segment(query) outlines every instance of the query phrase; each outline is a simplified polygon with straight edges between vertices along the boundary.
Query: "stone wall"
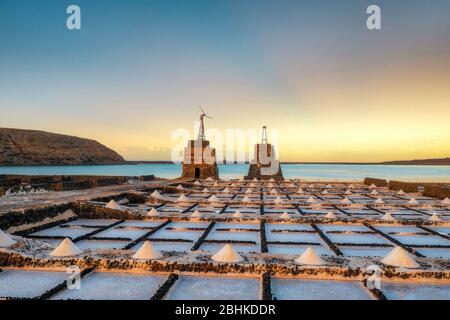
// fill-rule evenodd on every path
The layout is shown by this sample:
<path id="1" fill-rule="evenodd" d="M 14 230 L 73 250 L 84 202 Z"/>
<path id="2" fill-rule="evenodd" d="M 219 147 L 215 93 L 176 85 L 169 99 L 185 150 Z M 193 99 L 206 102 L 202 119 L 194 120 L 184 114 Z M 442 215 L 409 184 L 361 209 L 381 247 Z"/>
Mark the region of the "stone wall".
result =
<path id="1" fill-rule="evenodd" d="M 111 176 L 79 176 L 75 175 L 65 176 L 56 175 L 52 176 L 39 176 L 17 175 L 0 175 L 0 196 L 5 194 L 8 189 L 18 190 L 20 187 L 27 186 L 34 188 L 40 188 L 51 191 L 57 191 L 80 190 L 103 186 L 116 185 L 122 184 L 131 179 L 136 179 L 142 181 L 147 181 L 154 180 L 154 176 L 150 175 L 139 177 Z"/>

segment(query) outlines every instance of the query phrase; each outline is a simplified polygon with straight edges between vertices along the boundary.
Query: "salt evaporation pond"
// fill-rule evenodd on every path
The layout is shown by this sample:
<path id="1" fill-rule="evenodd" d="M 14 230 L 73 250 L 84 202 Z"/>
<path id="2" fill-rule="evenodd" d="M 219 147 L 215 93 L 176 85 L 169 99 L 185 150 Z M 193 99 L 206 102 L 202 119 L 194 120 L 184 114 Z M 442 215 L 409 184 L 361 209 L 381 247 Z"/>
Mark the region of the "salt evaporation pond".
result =
<path id="1" fill-rule="evenodd" d="M 272 291 L 275 297 L 279 300 L 369 300 L 374 298 L 367 289 L 365 289 L 361 283 L 356 281 L 336 281 L 318 280 L 296 279 L 292 279 L 272 278 Z"/>
<path id="2" fill-rule="evenodd" d="M 168 277 L 164 275 L 133 274 L 96 272 L 81 279 L 81 287 L 79 290 L 75 289 L 70 290 L 66 289 L 58 293 L 51 298 L 53 300 L 80 299 L 85 300 L 149 300 L 159 287 Z"/>
<path id="3" fill-rule="evenodd" d="M 67 274 L 64 272 L 29 271 L 10 270 L 3 270 L 0 274 L 0 297 L 32 298 L 37 297 L 61 283 L 67 279 Z"/>
<path id="4" fill-rule="evenodd" d="M 408 283 L 396 283 L 394 282 L 388 283 L 382 282 L 382 290 L 388 299 L 393 300 L 450 300 L 450 285 L 440 284 L 430 284 Z"/>
<path id="5" fill-rule="evenodd" d="M 171 300 L 256 300 L 260 299 L 260 284 L 259 279 L 247 278 L 209 277 L 180 276 L 179 280 L 174 285 L 169 291 L 164 299 Z"/>

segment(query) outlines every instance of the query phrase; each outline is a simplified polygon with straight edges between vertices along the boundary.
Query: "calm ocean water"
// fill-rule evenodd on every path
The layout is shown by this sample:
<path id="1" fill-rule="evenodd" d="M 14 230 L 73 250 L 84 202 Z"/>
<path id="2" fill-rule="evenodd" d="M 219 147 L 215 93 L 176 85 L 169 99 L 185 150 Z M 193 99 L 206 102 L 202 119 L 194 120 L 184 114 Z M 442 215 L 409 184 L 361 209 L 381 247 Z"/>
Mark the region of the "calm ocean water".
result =
<path id="1" fill-rule="evenodd" d="M 282 166 L 283 173 L 286 178 L 301 178 L 309 180 L 360 180 L 366 177 L 370 177 L 383 178 L 391 180 L 416 181 L 435 181 L 450 182 L 450 166 L 411 166 L 389 165 L 349 165 L 327 164 L 286 164 Z M 175 178 L 181 176 L 181 166 L 174 164 L 141 164 L 137 165 L 117 165 L 95 166 L 37 166 L 15 167 L 0 167 L 0 174 L 52 175 L 110 175 L 131 176 L 146 175 L 153 174 L 159 177 L 166 178 Z M 242 164 L 234 165 L 218 165 L 221 179 L 239 178 L 246 174 L 248 169 L 248 165 Z"/>

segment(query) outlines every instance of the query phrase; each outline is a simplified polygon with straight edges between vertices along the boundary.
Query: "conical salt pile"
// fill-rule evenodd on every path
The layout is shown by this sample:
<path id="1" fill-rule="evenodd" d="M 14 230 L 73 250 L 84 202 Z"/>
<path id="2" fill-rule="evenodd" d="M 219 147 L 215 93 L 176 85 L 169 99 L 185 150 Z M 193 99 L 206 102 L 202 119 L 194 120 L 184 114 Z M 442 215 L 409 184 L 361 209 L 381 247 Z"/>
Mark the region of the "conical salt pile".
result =
<path id="1" fill-rule="evenodd" d="M 234 183 L 233 183 L 229 186 L 232 187 L 236 187 L 238 185 Z"/>
<path id="2" fill-rule="evenodd" d="M 344 204 L 350 204 L 353 202 L 347 197 L 345 197 L 342 201 L 341 199 L 341 203 Z"/>
<path id="3" fill-rule="evenodd" d="M 187 202 L 188 200 L 188 198 L 183 194 L 181 195 L 177 198 L 176 202 Z"/>
<path id="4" fill-rule="evenodd" d="M 122 206 L 120 206 L 113 198 L 106 206 L 106 208 L 110 209 L 119 210 L 123 210 Z"/>
<path id="5" fill-rule="evenodd" d="M 329 188 L 333 188 L 334 187 L 330 184 L 328 184 L 327 183 L 326 188 L 331 189 Z"/>
<path id="6" fill-rule="evenodd" d="M 235 211 L 237 212 L 233 213 L 232 217 L 235 218 L 242 218 L 243 217 L 241 212 L 239 211 Z"/>
<path id="7" fill-rule="evenodd" d="M 390 251 L 386 257 L 381 260 L 381 262 L 387 265 L 396 266 L 394 267 L 415 268 L 419 268 L 419 264 L 402 248 L 398 246 L 394 248 L 394 249 Z"/>
<path id="8" fill-rule="evenodd" d="M 236 252 L 231 244 L 225 244 L 225 246 L 212 256 L 212 260 L 219 262 L 224 262 L 233 263 L 242 261 L 244 259 Z"/>
<path id="9" fill-rule="evenodd" d="M 448 205 L 450 205 L 450 200 L 447 196 L 445 199 L 441 201 L 441 204 Z"/>
<path id="10" fill-rule="evenodd" d="M 11 238 L 8 234 L 4 232 L 0 229 L 0 248 L 6 248 L 11 246 L 15 244 L 17 242 Z"/>
<path id="11" fill-rule="evenodd" d="M 251 202 L 251 199 L 249 197 L 245 196 L 242 200 L 242 202 Z"/>
<path id="12" fill-rule="evenodd" d="M 251 188 L 247 188 L 249 189 L 246 189 L 245 193 L 248 194 L 253 192 Z"/>
<path id="13" fill-rule="evenodd" d="M 212 195 L 208 198 L 208 202 L 219 202 L 219 200 L 216 195 Z"/>
<path id="14" fill-rule="evenodd" d="M 279 196 L 274 200 L 274 203 L 279 204 L 283 202 L 282 198 Z"/>
<path id="15" fill-rule="evenodd" d="M 369 189 L 376 189 L 377 187 L 373 182 L 369 187 Z"/>
<path id="16" fill-rule="evenodd" d="M 376 190 L 372 190 L 374 191 L 370 192 L 371 195 L 379 195 L 379 194 Z"/>
<path id="17" fill-rule="evenodd" d="M 275 182 L 275 179 L 274 178 L 270 178 L 269 181 L 271 182 Z"/>
<path id="18" fill-rule="evenodd" d="M 200 185 L 200 183 L 197 179 L 194 183 L 194 185 Z"/>
<path id="19" fill-rule="evenodd" d="M 50 254 L 50 256 L 59 257 L 75 256 L 81 254 L 83 251 L 78 248 L 71 240 L 70 238 L 65 238 Z"/>
<path id="20" fill-rule="evenodd" d="M 205 180 L 208 181 L 213 181 L 215 180 L 211 177 L 209 177 Z"/>
<path id="21" fill-rule="evenodd" d="M 438 222 L 442 221 L 440 217 L 435 213 L 433 213 L 431 217 L 430 216 L 429 220 L 434 222 Z"/>
<path id="22" fill-rule="evenodd" d="M 400 195 L 405 195 L 405 192 L 401 189 L 395 194 Z"/>
<path id="23" fill-rule="evenodd" d="M 309 203 L 316 203 L 316 201 L 313 197 L 309 197 L 306 202 Z"/>
<path id="24" fill-rule="evenodd" d="M 301 189 L 303 188 L 299 188 L 297 192 L 297 194 L 302 194 L 305 192 Z"/>
<path id="25" fill-rule="evenodd" d="M 330 211 L 331 212 L 328 212 L 325 216 L 325 218 L 332 219 L 338 218 L 337 217 L 334 213 Z"/>
<path id="26" fill-rule="evenodd" d="M 208 188 L 205 188 L 201 191 L 204 193 L 209 193 L 210 192 Z"/>
<path id="27" fill-rule="evenodd" d="M 396 219 L 388 212 L 386 213 L 382 216 L 382 220 L 389 221 L 393 221 Z"/>
<path id="28" fill-rule="evenodd" d="M 270 193 L 273 194 L 278 194 L 278 191 L 275 189 L 271 189 Z"/>
<path id="29" fill-rule="evenodd" d="M 178 185 L 177 185 L 176 189 L 184 189 L 184 187 L 180 184 Z"/>
<path id="30" fill-rule="evenodd" d="M 302 255 L 296 259 L 295 260 L 296 263 L 307 265 L 324 265 L 325 263 L 315 251 L 312 247 L 308 247 Z"/>
<path id="31" fill-rule="evenodd" d="M 217 187 L 220 185 L 216 182 L 218 181 L 214 182 L 213 186 L 216 187 Z"/>
<path id="32" fill-rule="evenodd" d="M 376 204 L 385 204 L 385 201 L 380 197 L 378 198 L 373 202 Z"/>
<path id="33" fill-rule="evenodd" d="M 144 260 L 158 259 L 162 257 L 162 255 L 155 249 L 154 248 L 150 241 L 145 241 L 143 245 L 140 248 L 132 257 L 133 259 Z"/>
<path id="34" fill-rule="evenodd" d="M 251 181 L 257 182 L 258 180 L 259 179 L 255 178 Z"/>
<path id="35" fill-rule="evenodd" d="M 160 198 L 158 199 L 162 198 L 162 196 L 159 191 L 156 190 L 154 191 L 150 194 L 150 196 L 156 198 Z"/>
<path id="36" fill-rule="evenodd" d="M 153 208 L 146 214 L 149 216 L 158 216 L 159 214 L 158 210 L 154 208 Z"/>
<path id="37" fill-rule="evenodd" d="M 296 186 L 296 184 L 294 183 L 292 183 L 288 185 L 288 187 L 293 188 L 297 187 Z"/>
<path id="38" fill-rule="evenodd" d="M 230 193 L 230 189 L 226 188 L 221 191 L 224 193 Z"/>
<path id="39" fill-rule="evenodd" d="M 411 198 L 408 202 L 408 204 L 419 204 L 419 203 L 415 198 Z"/>
<path id="40" fill-rule="evenodd" d="M 289 216 L 288 212 L 284 212 L 280 217 L 283 219 L 290 219 L 290 214 Z"/>
<path id="41" fill-rule="evenodd" d="M 327 195 L 330 193 L 326 190 L 325 189 L 322 193 L 322 195 Z"/>
<path id="42" fill-rule="evenodd" d="M 347 189 L 344 194 L 347 195 L 351 195 L 352 193 L 350 189 Z"/>
<path id="43" fill-rule="evenodd" d="M 120 204 L 128 204 L 129 202 L 130 201 L 126 198 L 124 198 L 122 199 L 116 203 Z"/>
<path id="44" fill-rule="evenodd" d="M 191 214 L 191 218 L 201 218 L 202 216 L 202 214 L 197 210 L 196 210 Z"/>
<path id="45" fill-rule="evenodd" d="M 314 184 L 310 184 L 309 187 L 310 188 L 314 188 L 316 186 Z"/>

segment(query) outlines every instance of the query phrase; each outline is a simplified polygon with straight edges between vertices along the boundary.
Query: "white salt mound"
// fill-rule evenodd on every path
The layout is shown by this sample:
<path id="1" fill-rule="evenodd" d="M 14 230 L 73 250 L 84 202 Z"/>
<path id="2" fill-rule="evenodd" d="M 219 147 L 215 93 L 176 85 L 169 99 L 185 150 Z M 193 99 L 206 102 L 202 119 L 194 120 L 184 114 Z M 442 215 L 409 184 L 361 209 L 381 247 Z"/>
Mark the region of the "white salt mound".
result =
<path id="1" fill-rule="evenodd" d="M 140 248 L 132 257 L 134 259 L 145 260 L 158 259 L 162 257 L 161 253 L 160 253 L 155 249 L 154 248 L 150 241 L 145 241 L 143 245 Z"/>
<path id="2" fill-rule="evenodd" d="M 393 221 L 396 219 L 389 213 L 385 213 L 382 218 L 383 220 L 388 221 Z"/>
<path id="3" fill-rule="evenodd" d="M 0 229 L 0 248 L 6 248 L 11 246 L 15 244 L 17 242 L 11 238 L 10 235 L 4 232 Z"/>
<path id="4" fill-rule="evenodd" d="M 381 260 L 381 262 L 387 265 L 396 266 L 394 267 L 415 268 L 419 268 L 419 264 L 402 248 L 398 246 L 397 246 L 386 255 L 386 257 Z"/>
<path id="5" fill-rule="evenodd" d="M 188 199 L 183 193 L 181 196 L 180 195 L 176 201 L 179 202 L 184 202 L 188 201 Z"/>
<path id="6" fill-rule="evenodd" d="M 159 191 L 156 190 L 154 191 L 149 195 L 152 197 L 157 198 L 161 198 L 162 196 Z"/>
<path id="7" fill-rule="evenodd" d="M 178 189 L 184 189 L 184 188 L 181 184 L 177 185 L 176 189 L 177 188 Z"/>
<path id="8" fill-rule="evenodd" d="M 205 180 L 208 181 L 213 181 L 215 180 L 211 177 L 209 177 Z"/>
<path id="9" fill-rule="evenodd" d="M 322 195 L 327 195 L 330 193 L 326 190 L 325 189 L 322 193 Z"/>
<path id="10" fill-rule="evenodd" d="M 119 210 L 124 210 L 122 206 L 120 206 L 113 198 L 106 206 L 106 208 L 110 209 Z"/>
<path id="11" fill-rule="evenodd" d="M 378 199 L 373 202 L 376 204 L 385 204 L 385 201 L 381 198 L 376 198 Z"/>
<path id="12" fill-rule="evenodd" d="M 274 201 L 274 203 L 282 203 L 283 202 L 282 198 L 278 196 Z"/>
<path id="13" fill-rule="evenodd" d="M 374 190 L 369 194 L 374 195 L 379 195 L 379 193 L 375 190 Z"/>
<path id="14" fill-rule="evenodd" d="M 210 192 L 208 188 L 205 188 L 201 191 L 204 193 L 209 193 Z"/>
<path id="15" fill-rule="evenodd" d="M 197 179 L 194 183 L 194 185 L 200 185 L 200 183 Z"/>
<path id="16" fill-rule="evenodd" d="M 230 193 L 230 189 L 226 188 L 221 191 L 224 193 Z"/>
<path id="17" fill-rule="evenodd" d="M 351 195 L 352 193 L 350 189 L 349 189 L 347 190 L 346 190 L 344 194 L 347 195 Z"/>
<path id="18" fill-rule="evenodd" d="M 243 217 L 241 212 L 240 211 L 236 211 L 232 216 L 235 218 L 242 218 Z"/>
<path id="19" fill-rule="evenodd" d="M 255 178 L 251 181 L 257 182 L 258 180 L 259 179 Z"/>
<path id="20" fill-rule="evenodd" d="M 297 192 L 297 194 L 302 194 L 305 192 L 301 189 L 303 188 L 299 188 Z"/>
<path id="21" fill-rule="evenodd" d="M 245 193 L 247 193 L 248 194 L 253 192 L 254 191 L 250 188 L 246 189 Z"/>
<path id="22" fill-rule="evenodd" d="M 217 195 L 211 195 L 208 199 L 209 202 L 219 202 L 219 199 L 215 196 Z"/>
<path id="23" fill-rule="evenodd" d="M 148 214 L 146 215 L 151 216 L 157 216 L 159 215 L 159 211 L 157 209 L 153 208 L 148 212 Z"/>
<path id="24" fill-rule="evenodd" d="M 275 182 L 275 179 L 274 178 L 270 178 L 269 181 L 271 182 Z"/>
<path id="25" fill-rule="evenodd" d="M 342 201 L 341 199 L 341 203 L 346 204 L 350 204 L 353 202 L 347 197 L 345 197 Z"/>
<path id="26" fill-rule="evenodd" d="M 375 189 L 378 187 L 376 185 L 372 183 L 369 187 L 371 189 Z"/>
<path id="27" fill-rule="evenodd" d="M 225 244 L 225 246 L 212 256 L 212 260 L 219 262 L 224 262 L 233 263 L 242 261 L 244 259 L 236 252 L 231 244 Z"/>
<path id="28" fill-rule="evenodd" d="M 308 247 L 302 255 L 296 259 L 295 260 L 296 263 L 307 265 L 324 265 L 325 263 L 315 251 L 312 247 Z"/>
<path id="29" fill-rule="evenodd" d="M 331 212 L 328 212 L 325 216 L 325 218 L 332 219 L 338 218 L 337 217 L 334 213 L 330 211 Z"/>
<path id="30" fill-rule="evenodd" d="M 65 238 L 50 254 L 50 256 L 59 257 L 75 256 L 81 254 L 83 251 L 76 246 L 71 240 L 70 238 Z"/>
<path id="31" fill-rule="evenodd" d="M 251 199 L 249 197 L 245 196 L 242 200 L 242 202 L 251 202 Z"/>
<path id="32" fill-rule="evenodd" d="M 411 198 L 408 202 L 408 204 L 419 204 L 419 203 L 415 198 Z"/>
<path id="33" fill-rule="evenodd" d="M 280 217 L 283 219 L 290 219 L 290 215 L 286 212 L 284 212 Z"/>
<path id="34" fill-rule="evenodd" d="M 405 195 L 405 193 L 401 188 L 397 193 L 397 195 Z"/>
<path id="35" fill-rule="evenodd" d="M 441 204 L 448 205 L 450 205 L 450 200 L 447 196 L 445 199 L 441 201 Z"/>
<path id="36" fill-rule="evenodd" d="M 440 217 L 435 213 L 433 213 L 431 217 L 430 216 L 429 220 L 434 222 L 438 222 L 442 221 Z"/>
<path id="37" fill-rule="evenodd" d="M 316 201 L 313 197 L 309 197 L 306 202 L 309 203 L 316 203 Z"/>
<path id="38" fill-rule="evenodd" d="M 195 210 L 191 215 L 192 218 L 201 218 L 202 216 L 202 214 L 197 210 Z"/>

